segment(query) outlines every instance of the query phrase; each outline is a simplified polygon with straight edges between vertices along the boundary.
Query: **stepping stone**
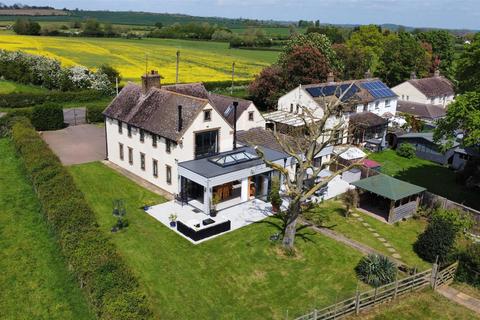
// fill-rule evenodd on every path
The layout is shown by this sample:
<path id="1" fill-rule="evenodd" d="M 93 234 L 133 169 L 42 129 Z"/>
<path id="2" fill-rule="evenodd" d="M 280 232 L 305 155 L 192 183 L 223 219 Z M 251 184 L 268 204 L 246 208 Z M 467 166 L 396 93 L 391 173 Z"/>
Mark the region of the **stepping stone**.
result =
<path id="1" fill-rule="evenodd" d="M 357 217 L 357 220 L 361 222 L 364 221 L 363 218 L 359 217 Z"/>
<path id="2" fill-rule="evenodd" d="M 368 223 L 364 222 L 363 223 L 362 222 L 363 226 L 367 227 L 370 226 Z"/>
<path id="3" fill-rule="evenodd" d="M 375 232 L 374 231 L 373 236 L 378 238 L 379 237 L 381 236 L 377 233 Z"/>
<path id="4" fill-rule="evenodd" d="M 388 248 L 391 247 L 393 246 L 389 243 L 387 242 L 384 242 L 383 245 Z"/>
<path id="5" fill-rule="evenodd" d="M 372 232 L 375 232 L 376 230 L 370 227 L 367 229 Z"/>
<path id="6" fill-rule="evenodd" d="M 354 217 L 358 217 L 360 216 L 356 213 L 355 213 L 350 214 Z"/>
<path id="7" fill-rule="evenodd" d="M 396 252 L 396 250 L 395 249 L 390 247 L 390 248 L 387 249 L 388 251 L 394 253 L 392 252 Z"/>
<path id="8" fill-rule="evenodd" d="M 393 253 L 395 254 L 392 254 L 392 257 L 397 259 L 401 259 L 401 255 L 397 253 Z"/>
<path id="9" fill-rule="evenodd" d="M 382 242 L 386 242 L 386 239 L 380 237 L 380 238 L 377 239 Z"/>

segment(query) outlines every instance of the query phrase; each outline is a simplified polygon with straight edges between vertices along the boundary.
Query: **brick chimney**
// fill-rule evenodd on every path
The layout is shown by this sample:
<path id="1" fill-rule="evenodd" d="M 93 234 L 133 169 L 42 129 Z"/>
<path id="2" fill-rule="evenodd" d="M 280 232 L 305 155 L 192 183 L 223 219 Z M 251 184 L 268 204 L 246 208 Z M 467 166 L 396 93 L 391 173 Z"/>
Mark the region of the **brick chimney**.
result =
<path id="1" fill-rule="evenodd" d="M 335 80 L 333 72 L 329 72 L 327 76 L 327 83 L 331 83 L 335 82 Z"/>
<path id="2" fill-rule="evenodd" d="M 413 70 L 410 74 L 410 79 L 412 80 L 417 79 L 416 72 L 414 71 Z"/>
<path id="3" fill-rule="evenodd" d="M 153 87 L 160 88 L 161 86 L 161 75 L 158 74 L 158 71 L 154 70 L 152 70 L 148 73 L 147 73 L 141 77 L 142 81 L 142 93 L 145 94 Z"/>
<path id="4" fill-rule="evenodd" d="M 438 69 L 437 68 L 434 72 L 434 77 L 440 77 L 440 70 Z"/>

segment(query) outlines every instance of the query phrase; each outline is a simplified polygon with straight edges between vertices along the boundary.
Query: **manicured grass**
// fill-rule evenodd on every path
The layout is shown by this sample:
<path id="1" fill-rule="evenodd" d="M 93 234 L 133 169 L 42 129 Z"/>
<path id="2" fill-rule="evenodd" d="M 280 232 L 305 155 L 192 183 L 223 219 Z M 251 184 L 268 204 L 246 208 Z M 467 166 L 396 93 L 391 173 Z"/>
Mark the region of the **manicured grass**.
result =
<path id="1" fill-rule="evenodd" d="M 382 152 L 369 154 L 369 158 L 374 160 L 382 164 L 381 172 L 393 176 L 397 178 L 426 188 L 431 192 L 449 199 L 456 202 L 462 203 L 473 208 L 480 209 L 480 198 L 477 192 L 468 189 L 461 185 L 456 183 L 454 171 L 429 161 L 418 158 L 407 159 L 399 156 L 392 150 L 387 150 Z"/>
<path id="2" fill-rule="evenodd" d="M 20 84 L 12 81 L 2 80 L 0 80 L 0 94 L 24 93 L 38 93 L 47 92 L 48 90 L 38 86 Z"/>
<path id="3" fill-rule="evenodd" d="M 417 256 L 413 250 L 413 244 L 416 240 L 419 234 L 422 233 L 426 225 L 426 221 L 411 219 L 391 225 L 376 219 L 358 211 L 355 212 L 367 223 L 383 238 L 386 239 L 401 256 L 401 260 L 411 267 L 416 267 L 423 270 L 427 269 L 432 266 Z M 387 249 L 364 225 L 351 215 L 347 218 L 344 217 L 344 207 L 340 201 L 329 200 L 312 210 L 314 210 L 328 216 L 329 220 L 324 223 L 324 226 L 332 229 L 350 238 L 373 248 L 388 256 L 392 254 Z"/>
<path id="4" fill-rule="evenodd" d="M 365 314 L 363 314 L 358 317 L 348 317 L 349 320 L 359 319 L 366 320 L 389 320 L 391 319 L 400 320 L 467 320 L 480 319 L 478 315 L 472 311 L 445 298 L 439 294 L 429 290 L 425 291 L 414 293 L 406 297 L 401 298 L 395 302 L 370 310 Z"/>
<path id="5" fill-rule="evenodd" d="M 65 263 L 53 236 L 49 231 L 40 213 L 41 208 L 34 193 L 33 189 L 22 172 L 21 165 L 10 142 L 6 139 L 0 139 L 0 271 L 0 319 L 94 319 L 75 280 L 72 275 L 68 273 Z"/>
<path id="6" fill-rule="evenodd" d="M 219 42 L 145 38 L 140 40 L 113 38 L 49 37 L 42 37 L 11 35 L 0 33 L 0 48 L 10 50 L 22 50 L 27 52 L 56 58 L 66 65 L 80 64 L 88 67 L 95 68 L 107 63 L 118 69 L 122 75 L 124 81 L 140 82 L 140 75 L 145 72 L 145 55 L 148 54 L 148 69 L 157 69 L 165 77 L 163 83 L 173 83 L 175 79 L 175 71 L 176 51 L 181 50 L 180 82 L 231 80 L 231 63 L 236 62 L 236 80 L 251 79 L 263 68 L 276 60 L 278 52 L 251 50 L 229 49 L 228 44 Z"/>
<path id="7" fill-rule="evenodd" d="M 270 243 L 269 238 L 277 230 L 266 221 L 251 225 L 195 246 L 175 233 L 141 210 L 141 206 L 148 201 L 163 202 L 162 198 L 149 192 L 99 162 L 69 167 L 75 180 L 96 213 L 101 229 L 109 235 L 147 290 L 154 312 L 159 319 L 276 319 L 285 318 L 288 309 L 289 318 L 303 314 L 314 306 L 327 306 L 338 300 L 354 295 L 357 284 L 354 268 L 361 257 L 359 253 L 312 231 L 304 230 L 304 236 L 309 240 L 296 240 L 300 254 L 293 258 L 279 254 L 278 247 Z M 111 213 L 113 199 L 124 199 L 130 224 L 126 231 L 116 234 L 109 232 L 115 220 Z"/>

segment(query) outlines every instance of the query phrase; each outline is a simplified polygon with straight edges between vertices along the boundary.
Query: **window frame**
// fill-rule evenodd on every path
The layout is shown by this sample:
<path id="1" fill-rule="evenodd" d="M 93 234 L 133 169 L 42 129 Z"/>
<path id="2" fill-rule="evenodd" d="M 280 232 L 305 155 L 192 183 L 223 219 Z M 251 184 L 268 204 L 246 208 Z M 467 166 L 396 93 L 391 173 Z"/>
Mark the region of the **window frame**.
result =
<path id="1" fill-rule="evenodd" d="M 166 180 L 167 184 L 172 184 L 172 179 L 171 166 L 167 165 L 166 166 Z"/>
<path id="2" fill-rule="evenodd" d="M 203 111 L 203 116 L 204 122 L 208 122 L 212 121 L 212 109 L 208 109 Z"/>
<path id="3" fill-rule="evenodd" d="M 139 134 L 140 142 L 143 143 L 145 142 L 145 130 L 144 130 L 140 128 L 139 130 Z"/>
<path id="4" fill-rule="evenodd" d="M 134 161 L 133 160 L 133 149 L 132 147 L 128 147 L 128 161 L 130 165 L 133 165 Z"/>
<path id="5" fill-rule="evenodd" d="M 119 120 L 117 120 L 118 132 L 119 134 L 123 134 L 123 122 Z"/>
<path id="6" fill-rule="evenodd" d="M 128 137 L 132 137 L 132 126 L 128 124 L 127 123 L 127 128 L 128 134 L 127 132 Z"/>
<path id="7" fill-rule="evenodd" d="M 170 140 L 166 138 L 165 139 L 165 150 L 167 154 L 170 154 L 171 152 L 171 140 Z"/>
<path id="8" fill-rule="evenodd" d="M 152 173 L 155 178 L 158 178 L 158 160 L 154 159 L 152 159 Z"/>
<path id="9" fill-rule="evenodd" d="M 248 114 L 248 121 L 252 121 L 253 123 L 254 119 L 254 111 L 249 111 Z"/>
<path id="10" fill-rule="evenodd" d="M 142 171 L 145 171 L 146 169 L 146 160 L 145 153 L 140 152 L 140 167 Z"/>
<path id="11" fill-rule="evenodd" d="M 119 157 L 122 162 L 124 159 L 124 147 L 123 143 L 119 143 Z"/>
<path id="12" fill-rule="evenodd" d="M 153 134 L 151 135 L 152 137 L 152 147 L 157 148 L 158 142 L 158 140 L 157 142 L 158 138 L 157 135 Z"/>

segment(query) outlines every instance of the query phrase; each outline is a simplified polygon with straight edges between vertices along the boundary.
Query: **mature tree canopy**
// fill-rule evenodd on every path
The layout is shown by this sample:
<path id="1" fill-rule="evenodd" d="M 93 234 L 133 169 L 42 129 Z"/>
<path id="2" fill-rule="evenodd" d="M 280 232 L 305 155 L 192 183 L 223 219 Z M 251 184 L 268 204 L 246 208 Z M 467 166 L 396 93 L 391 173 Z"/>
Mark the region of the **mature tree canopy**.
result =
<path id="1" fill-rule="evenodd" d="M 343 62 L 344 67 L 343 71 L 340 75 L 342 79 L 346 80 L 351 79 L 359 79 L 363 78 L 365 74 L 369 69 L 369 64 L 365 53 L 362 49 L 355 47 L 349 47 L 344 44 L 336 44 L 332 46 L 336 53 L 338 58 Z"/>
<path id="2" fill-rule="evenodd" d="M 353 51 L 362 52 L 362 54 L 365 58 L 369 69 L 373 72 L 375 72 L 379 65 L 380 58 L 383 54 L 384 42 L 385 41 L 384 36 L 378 26 L 372 25 L 365 26 L 361 26 L 354 32 L 352 34 L 350 38 L 346 43 L 348 48 Z"/>
<path id="3" fill-rule="evenodd" d="M 391 34 L 386 37 L 384 50 L 380 59 L 380 65 L 377 71 L 377 73 L 387 85 L 394 86 L 410 78 L 411 71 L 415 71 L 418 76 L 423 77 L 428 75 L 429 58 L 425 50 L 412 34 L 404 32 L 400 32 L 399 34 Z"/>
<path id="4" fill-rule="evenodd" d="M 20 18 L 15 21 L 15 22 L 13 26 L 13 29 L 15 33 L 22 35 L 38 35 L 40 34 L 41 26 L 36 22 L 29 19 Z"/>
<path id="5" fill-rule="evenodd" d="M 259 75 L 257 75 L 253 82 L 250 85 L 248 90 L 254 101 L 255 101 L 256 105 L 264 109 L 271 108 L 275 106 L 279 97 L 284 93 L 285 87 L 284 83 L 282 70 L 280 66 L 276 65 L 272 65 L 263 69 Z"/>
<path id="6" fill-rule="evenodd" d="M 471 92 L 458 96 L 455 101 L 448 106 L 446 117 L 438 121 L 438 125 L 434 133 L 434 137 L 436 141 L 446 140 L 445 147 L 451 147 L 456 137 L 455 133 L 459 130 L 463 131 L 463 144 L 467 146 L 478 146 L 480 143 L 480 92 Z"/>
<path id="7" fill-rule="evenodd" d="M 438 59 L 439 63 L 439 67 L 442 73 L 443 74 L 448 77 L 453 77 L 453 64 L 455 52 L 455 38 L 449 31 L 445 30 L 429 30 L 431 31 L 421 32 L 417 34 L 417 38 L 423 42 L 431 43 L 433 56 L 432 55 L 433 62 Z"/>
<path id="8" fill-rule="evenodd" d="M 474 41 L 470 44 L 465 45 L 465 49 L 457 63 L 457 67 L 456 78 L 458 82 L 458 88 L 461 92 L 474 91 L 480 92 L 480 32 L 475 35 Z"/>

